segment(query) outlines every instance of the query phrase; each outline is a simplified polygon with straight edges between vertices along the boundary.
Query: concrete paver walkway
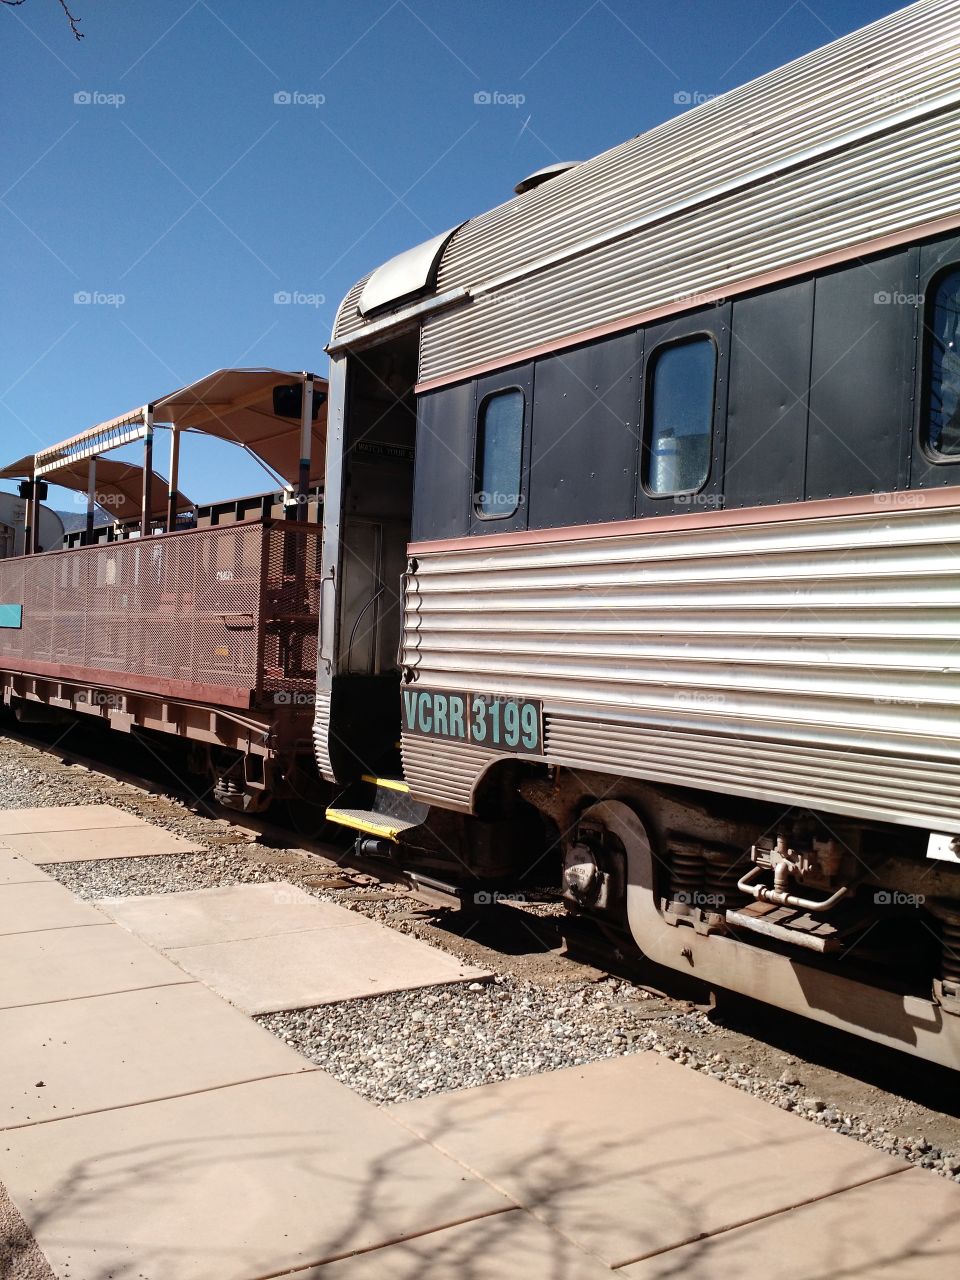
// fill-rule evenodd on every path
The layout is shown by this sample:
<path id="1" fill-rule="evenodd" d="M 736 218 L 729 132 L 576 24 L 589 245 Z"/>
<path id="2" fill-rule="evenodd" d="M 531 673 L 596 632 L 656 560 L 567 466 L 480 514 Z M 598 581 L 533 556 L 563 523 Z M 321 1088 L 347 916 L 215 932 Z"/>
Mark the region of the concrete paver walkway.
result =
<path id="1" fill-rule="evenodd" d="M 262 1013 L 301 1008 L 388 992 L 489 978 L 490 974 L 428 944 L 385 927 L 360 914 L 320 900 L 285 881 L 138 897 L 106 899 L 99 904 L 112 918 L 163 951 L 179 965 L 247 1013 Z"/>
<path id="2" fill-rule="evenodd" d="M 193 853 L 201 850 L 202 846 L 188 841 L 168 830 L 155 826 L 136 816 L 109 805 L 83 805 L 77 806 L 20 809 L 0 811 L 0 846 L 36 864 Z"/>
<path id="3" fill-rule="evenodd" d="M 0 890 L 0 1177 L 57 1274 L 76 1280 L 102 1280 L 122 1273 L 157 1280 L 252 1280 L 293 1267 L 304 1267 L 511 1210 L 511 1201 L 332 1079 L 90 904 L 81 903 L 45 873 L 7 855 Z M 300 891 L 281 885 L 270 892 L 285 910 Z M 43 820 L 63 835 L 63 810 Z"/>
<path id="4" fill-rule="evenodd" d="M 37 881 L 6 884 L 0 892 L 0 936 L 58 928 L 79 927 L 101 927 L 109 922 L 96 908 L 79 900 L 65 888 L 52 879 L 46 878 Z"/>
<path id="5" fill-rule="evenodd" d="M 521 1210 L 513 1210 L 445 1229 L 298 1273 L 292 1280 L 605 1280 L 611 1280 L 614 1273 Z"/>
<path id="6" fill-rule="evenodd" d="M 184 983 L 0 1011 L 0 1042 L 6 1046 L 0 1060 L 0 1127 L 4 1128 L 156 1100 L 266 1077 L 290 1074 L 311 1068 L 308 1061 L 251 1021 L 237 1017 L 227 1004 L 200 984 Z"/>
<path id="7" fill-rule="evenodd" d="M 251 1280 L 390 1243 L 512 1207 L 503 1195 L 414 1138 L 387 1115 L 320 1071 L 309 1071 L 7 1131 L 1 1136 L 0 1175 L 55 1271 L 76 1280 L 103 1280 L 118 1275 L 161 1280 Z"/>
<path id="8" fill-rule="evenodd" d="M 42 881 L 50 878 L 45 873 L 41 871 L 32 863 L 21 856 L 0 848 L 0 885 Z"/>
<path id="9" fill-rule="evenodd" d="M 84 928 L 49 928 L 0 936 L 0 1009 L 94 996 L 148 987 L 191 982 L 190 975 L 118 926 L 103 918 L 97 926 Z M 3 891 L 0 887 L 0 908 Z"/>
<path id="10" fill-rule="evenodd" d="M 86 830 L 125 827 L 150 827 L 147 822 L 133 814 L 109 805 L 84 805 L 12 809 L 0 810 L 0 840 L 9 835 L 61 832 L 73 833 Z"/>
<path id="11" fill-rule="evenodd" d="M 806 1121 L 681 1067 L 652 1052 L 396 1105 L 391 1109 L 409 1128 L 503 1191 L 545 1224 L 614 1268 L 664 1250 L 871 1180 L 896 1175 L 909 1166 L 863 1145 L 817 1129 Z"/>
<path id="12" fill-rule="evenodd" d="M 373 1106 L 295 1053 L 138 938 L 43 875 L 5 859 L 0 880 L 0 1178 L 61 1280 L 263 1280 L 287 1273 L 297 1280 L 593 1280 L 616 1271 L 632 1280 L 756 1278 L 930 1280 L 949 1273 L 960 1250 L 960 1188 L 791 1116 L 648 1052 L 385 1108 Z M 362 938 L 324 910 L 325 927 L 308 928 L 317 918 L 292 886 L 274 885 L 240 897 L 222 892 L 168 907 L 162 929 L 180 952 L 243 945 L 253 927 L 260 947 L 323 934 Z M 299 928 L 285 934 L 267 908 L 271 897 Z"/>
<path id="13" fill-rule="evenodd" d="M 746 1280 L 836 1280 L 943 1280 L 960 1269 L 960 1190 L 953 1184 L 913 1167 L 903 1173 L 823 1198 L 784 1214 L 767 1217 L 749 1225 L 678 1248 L 623 1269 L 620 1274 L 630 1280 L 708 1280 L 730 1277 Z"/>

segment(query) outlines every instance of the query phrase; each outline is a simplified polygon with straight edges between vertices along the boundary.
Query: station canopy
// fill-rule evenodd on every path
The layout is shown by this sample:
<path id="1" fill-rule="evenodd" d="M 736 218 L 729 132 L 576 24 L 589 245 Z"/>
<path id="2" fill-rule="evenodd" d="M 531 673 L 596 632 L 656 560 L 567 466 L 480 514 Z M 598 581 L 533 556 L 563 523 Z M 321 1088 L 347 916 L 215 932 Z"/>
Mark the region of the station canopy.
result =
<path id="1" fill-rule="evenodd" d="M 312 374 L 271 369 L 222 369 L 173 392 L 0 469 L 0 478 L 39 478 L 76 491 L 88 491 L 90 459 L 96 459 L 96 491 L 98 504 L 111 511 L 117 521 L 132 519 L 142 510 L 143 467 L 100 457 L 104 453 L 145 438 L 149 425 L 172 428 L 178 433 L 198 433 L 225 440 L 246 450 L 282 483 L 295 487 L 299 479 L 302 397 L 305 380 L 312 379 L 314 385 L 311 430 L 310 483 L 320 483 L 324 476 L 327 382 Z M 151 499 L 152 515 L 159 516 L 167 511 L 168 480 L 152 470 Z M 176 510 L 189 509 L 193 504 L 177 489 Z"/>

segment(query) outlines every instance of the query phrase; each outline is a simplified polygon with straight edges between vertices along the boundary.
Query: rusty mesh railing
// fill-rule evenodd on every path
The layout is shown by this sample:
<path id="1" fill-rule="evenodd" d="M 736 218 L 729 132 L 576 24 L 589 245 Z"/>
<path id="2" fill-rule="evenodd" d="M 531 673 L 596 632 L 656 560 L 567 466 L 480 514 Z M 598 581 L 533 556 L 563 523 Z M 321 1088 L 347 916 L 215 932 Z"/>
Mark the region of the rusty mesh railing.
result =
<path id="1" fill-rule="evenodd" d="M 320 572 L 321 526 L 267 521 L 223 526 L 0 561 L 0 603 L 23 605 L 21 628 L 0 628 L 0 667 L 232 705 L 250 706 L 306 700 L 315 689 Z"/>
<path id="2" fill-rule="evenodd" d="M 262 700 L 276 702 L 286 699 L 299 703 L 312 703 L 316 687 L 319 632 L 322 526 L 278 522 L 266 527 L 263 579 L 263 598 L 259 695 Z"/>

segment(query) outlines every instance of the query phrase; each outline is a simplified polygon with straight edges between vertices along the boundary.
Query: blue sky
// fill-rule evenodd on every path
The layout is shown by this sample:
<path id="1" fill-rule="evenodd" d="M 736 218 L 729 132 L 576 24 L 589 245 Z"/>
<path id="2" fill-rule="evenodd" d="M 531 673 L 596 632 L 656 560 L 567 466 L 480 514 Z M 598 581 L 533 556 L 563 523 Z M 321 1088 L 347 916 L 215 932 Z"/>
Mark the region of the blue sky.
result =
<path id="1" fill-rule="evenodd" d="M 493 0 L 354 0 L 69 0 L 86 38 L 75 42 L 57 0 L 26 0 L 18 9 L 0 8 L 4 173 L 0 218 L 5 321 L 0 366 L 0 460 L 4 463 L 176 388 L 220 366 L 326 369 L 325 346 L 339 299 L 358 278 L 390 256 L 507 199 L 520 177 L 557 159 L 585 159 L 685 109 L 684 97 L 720 93 L 900 7 L 889 0 Z M 197 502 L 269 488 L 254 464 L 225 444 L 189 439 L 185 446 L 180 485 Z M 512 101 L 477 104 L 474 95 L 487 91 Z M 297 304 L 275 303 L 277 292 L 303 295 Z M 71 509 L 71 499 L 54 491 L 54 504 Z"/>

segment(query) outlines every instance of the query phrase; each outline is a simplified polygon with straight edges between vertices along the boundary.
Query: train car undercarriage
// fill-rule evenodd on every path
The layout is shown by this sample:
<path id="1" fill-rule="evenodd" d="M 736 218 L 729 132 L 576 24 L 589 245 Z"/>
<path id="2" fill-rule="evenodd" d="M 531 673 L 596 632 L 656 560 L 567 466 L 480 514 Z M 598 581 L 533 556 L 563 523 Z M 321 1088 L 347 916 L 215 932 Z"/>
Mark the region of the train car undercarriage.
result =
<path id="1" fill-rule="evenodd" d="M 565 905 L 570 913 L 594 919 L 619 947 L 636 948 L 648 960 L 722 990 L 735 992 L 948 1067 L 960 1066 L 960 869 L 954 840 L 903 827 L 655 785 L 598 773 L 532 766 L 522 776 L 493 769 L 475 818 L 420 806 L 412 824 L 397 833 L 392 855 L 403 865 L 451 881 L 520 892 L 530 867 L 542 885 L 544 865 L 556 865 Z M 509 795 L 510 839 L 497 839 L 507 828 L 495 816 Z M 367 853 L 387 852 L 388 843 L 366 838 Z"/>
<path id="2" fill-rule="evenodd" d="M 159 753 L 173 745 L 171 739 L 183 740 L 177 759 L 178 773 L 193 779 L 224 808 L 251 813 L 266 811 L 273 800 L 298 798 L 317 786 L 310 741 L 312 706 L 294 707 L 278 718 L 257 710 L 246 712 L 109 687 L 0 670 L 0 702 L 23 724 L 81 724 L 93 721 L 109 729 L 153 740 Z"/>

